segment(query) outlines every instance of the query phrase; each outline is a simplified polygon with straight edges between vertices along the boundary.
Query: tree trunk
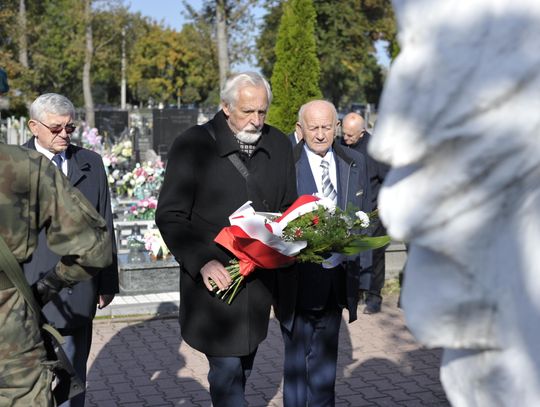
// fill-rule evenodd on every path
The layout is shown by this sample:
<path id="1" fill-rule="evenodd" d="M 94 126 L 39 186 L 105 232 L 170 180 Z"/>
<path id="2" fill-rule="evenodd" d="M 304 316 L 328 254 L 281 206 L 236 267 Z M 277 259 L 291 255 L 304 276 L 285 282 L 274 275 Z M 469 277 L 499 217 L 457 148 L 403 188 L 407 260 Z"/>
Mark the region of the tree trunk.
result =
<path id="1" fill-rule="evenodd" d="M 122 28 L 122 33 L 121 56 L 121 109 L 126 109 L 126 97 L 127 89 L 126 70 L 127 62 L 125 45 L 126 41 L 125 40 L 125 28 Z"/>
<path id="2" fill-rule="evenodd" d="M 227 25 L 225 11 L 225 0 L 216 0 L 216 22 L 217 38 L 218 60 L 219 70 L 220 88 L 222 88 L 229 73 L 229 59 L 228 46 Z"/>
<path id="3" fill-rule="evenodd" d="M 93 48 L 92 17 L 91 0 L 85 0 L 85 8 L 84 12 L 85 18 L 85 53 L 83 71 L 83 92 L 85 107 L 86 123 L 91 128 L 95 127 L 94 105 L 91 88 L 91 67 L 94 49 Z"/>
<path id="4" fill-rule="evenodd" d="M 26 68 L 29 68 L 28 57 L 27 29 L 26 7 L 25 0 L 19 0 L 19 14 L 18 18 L 19 32 L 19 38 L 18 42 L 19 48 L 19 63 Z"/>

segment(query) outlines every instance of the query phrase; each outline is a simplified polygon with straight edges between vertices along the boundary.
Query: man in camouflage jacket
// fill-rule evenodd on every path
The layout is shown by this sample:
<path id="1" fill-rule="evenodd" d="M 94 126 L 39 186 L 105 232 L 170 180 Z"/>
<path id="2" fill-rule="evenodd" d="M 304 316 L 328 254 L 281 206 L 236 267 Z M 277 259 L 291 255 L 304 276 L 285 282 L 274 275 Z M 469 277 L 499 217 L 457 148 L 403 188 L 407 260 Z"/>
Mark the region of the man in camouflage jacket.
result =
<path id="1" fill-rule="evenodd" d="M 43 291 L 38 286 L 36 292 L 42 296 L 37 300 L 42 303 L 63 287 L 91 277 L 101 268 L 110 264 L 112 260 L 111 243 L 105 222 L 86 199 L 79 193 L 44 155 L 19 147 L 0 144 L 0 235 L 19 263 L 26 261 L 31 255 L 37 245 L 38 235 L 42 228 L 46 230 L 48 244 L 52 251 L 62 256 L 61 262 L 44 279 L 44 286 L 51 289 Z M 0 406 L 52 406 L 51 383 L 51 373 L 43 363 L 46 359 L 46 354 L 37 320 L 18 291 L 2 270 L 5 266 L 0 263 Z"/>

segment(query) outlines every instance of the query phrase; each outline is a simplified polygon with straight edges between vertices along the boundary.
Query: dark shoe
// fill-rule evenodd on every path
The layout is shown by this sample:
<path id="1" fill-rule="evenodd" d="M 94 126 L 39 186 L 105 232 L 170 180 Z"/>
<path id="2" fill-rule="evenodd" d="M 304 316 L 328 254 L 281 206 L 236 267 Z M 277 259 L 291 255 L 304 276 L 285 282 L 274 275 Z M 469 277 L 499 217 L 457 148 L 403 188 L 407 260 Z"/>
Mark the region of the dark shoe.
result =
<path id="1" fill-rule="evenodd" d="M 373 314 L 377 313 L 381 311 L 382 298 L 374 295 L 368 295 L 365 302 L 366 304 L 363 311 L 364 314 Z"/>

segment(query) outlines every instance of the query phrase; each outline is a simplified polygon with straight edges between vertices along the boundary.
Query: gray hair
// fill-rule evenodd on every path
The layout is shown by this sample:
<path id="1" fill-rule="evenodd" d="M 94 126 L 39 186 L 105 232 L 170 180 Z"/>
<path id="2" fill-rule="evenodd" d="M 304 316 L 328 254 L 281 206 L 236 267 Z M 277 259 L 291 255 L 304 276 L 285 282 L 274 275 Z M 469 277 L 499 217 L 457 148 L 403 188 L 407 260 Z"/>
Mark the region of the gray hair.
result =
<path id="1" fill-rule="evenodd" d="M 44 121 L 44 114 L 48 113 L 63 116 L 69 116 L 74 119 L 75 115 L 75 107 L 69 99 L 62 95 L 54 93 L 47 93 L 41 95 L 34 100 L 29 109 L 30 119 Z"/>
<path id="2" fill-rule="evenodd" d="M 338 122 L 338 115 L 337 110 L 334 104 L 329 101 L 323 99 L 319 99 L 317 100 L 313 100 L 306 103 L 301 106 L 298 112 L 298 121 L 301 125 L 305 124 L 304 119 L 305 110 L 313 103 L 316 102 L 322 102 L 328 105 L 331 109 L 333 113 L 334 119 L 334 124 L 335 126 Z"/>
<path id="3" fill-rule="evenodd" d="M 238 91 L 243 86 L 252 86 L 259 87 L 263 86 L 266 90 L 268 102 L 270 106 L 272 99 L 272 92 L 268 81 L 260 74 L 256 72 L 244 72 L 242 73 L 236 74 L 228 78 L 221 91 L 220 97 L 223 103 L 230 108 L 234 108 L 235 105 L 238 99 Z"/>

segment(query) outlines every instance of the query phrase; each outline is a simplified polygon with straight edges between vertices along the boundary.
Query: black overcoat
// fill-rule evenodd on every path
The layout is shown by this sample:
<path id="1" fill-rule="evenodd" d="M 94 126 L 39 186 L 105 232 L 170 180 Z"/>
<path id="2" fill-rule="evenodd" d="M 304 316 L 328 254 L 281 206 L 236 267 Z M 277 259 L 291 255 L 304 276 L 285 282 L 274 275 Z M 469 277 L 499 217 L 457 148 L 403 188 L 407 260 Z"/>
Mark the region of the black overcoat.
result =
<path id="1" fill-rule="evenodd" d="M 216 259 L 226 266 L 231 258 L 229 252 L 212 241 L 223 226 L 229 226 L 228 217 L 248 200 L 253 202 L 254 210 L 280 212 L 286 209 L 296 199 L 296 182 L 291 144 L 285 135 L 273 127 L 265 125 L 254 153 L 245 163 L 250 173 L 247 183 L 227 157 L 239 151 L 239 146 L 221 110 L 210 122 L 216 133 L 215 141 L 203 126 L 194 126 L 176 138 L 169 152 L 164 182 L 159 197 L 156 222 L 167 245 L 181 266 L 180 279 L 180 321 L 183 339 L 192 347 L 210 356 L 241 356 L 251 353 L 266 336 L 268 325 L 275 271 L 267 270 L 257 270 L 248 277 L 245 286 L 230 305 L 217 298 L 204 287 L 199 271 L 209 260 Z"/>
<path id="2" fill-rule="evenodd" d="M 64 288 L 57 297 L 45 305 L 43 310 L 48 320 L 58 328 L 78 328 L 92 321 L 95 315 L 98 294 L 116 294 L 119 290 L 117 257 L 110 197 L 106 174 L 101 156 L 95 152 L 73 145 L 69 145 L 66 151 L 66 158 L 68 162 L 68 178 L 71 185 L 79 189 L 96 210 L 106 221 L 111 237 L 113 256 L 113 261 L 111 265 L 103 269 L 91 279 L 83 281 L 70 288 Z M 24 274 L 31 285 L 51 269 L 60 261 L 60 257 L 48 248 L 44 231 L 39 236 L 39 244 L 27 263 L 23 264 Z M 24 146 L 35 150 L 35 138 L 31 138 Z"/>

